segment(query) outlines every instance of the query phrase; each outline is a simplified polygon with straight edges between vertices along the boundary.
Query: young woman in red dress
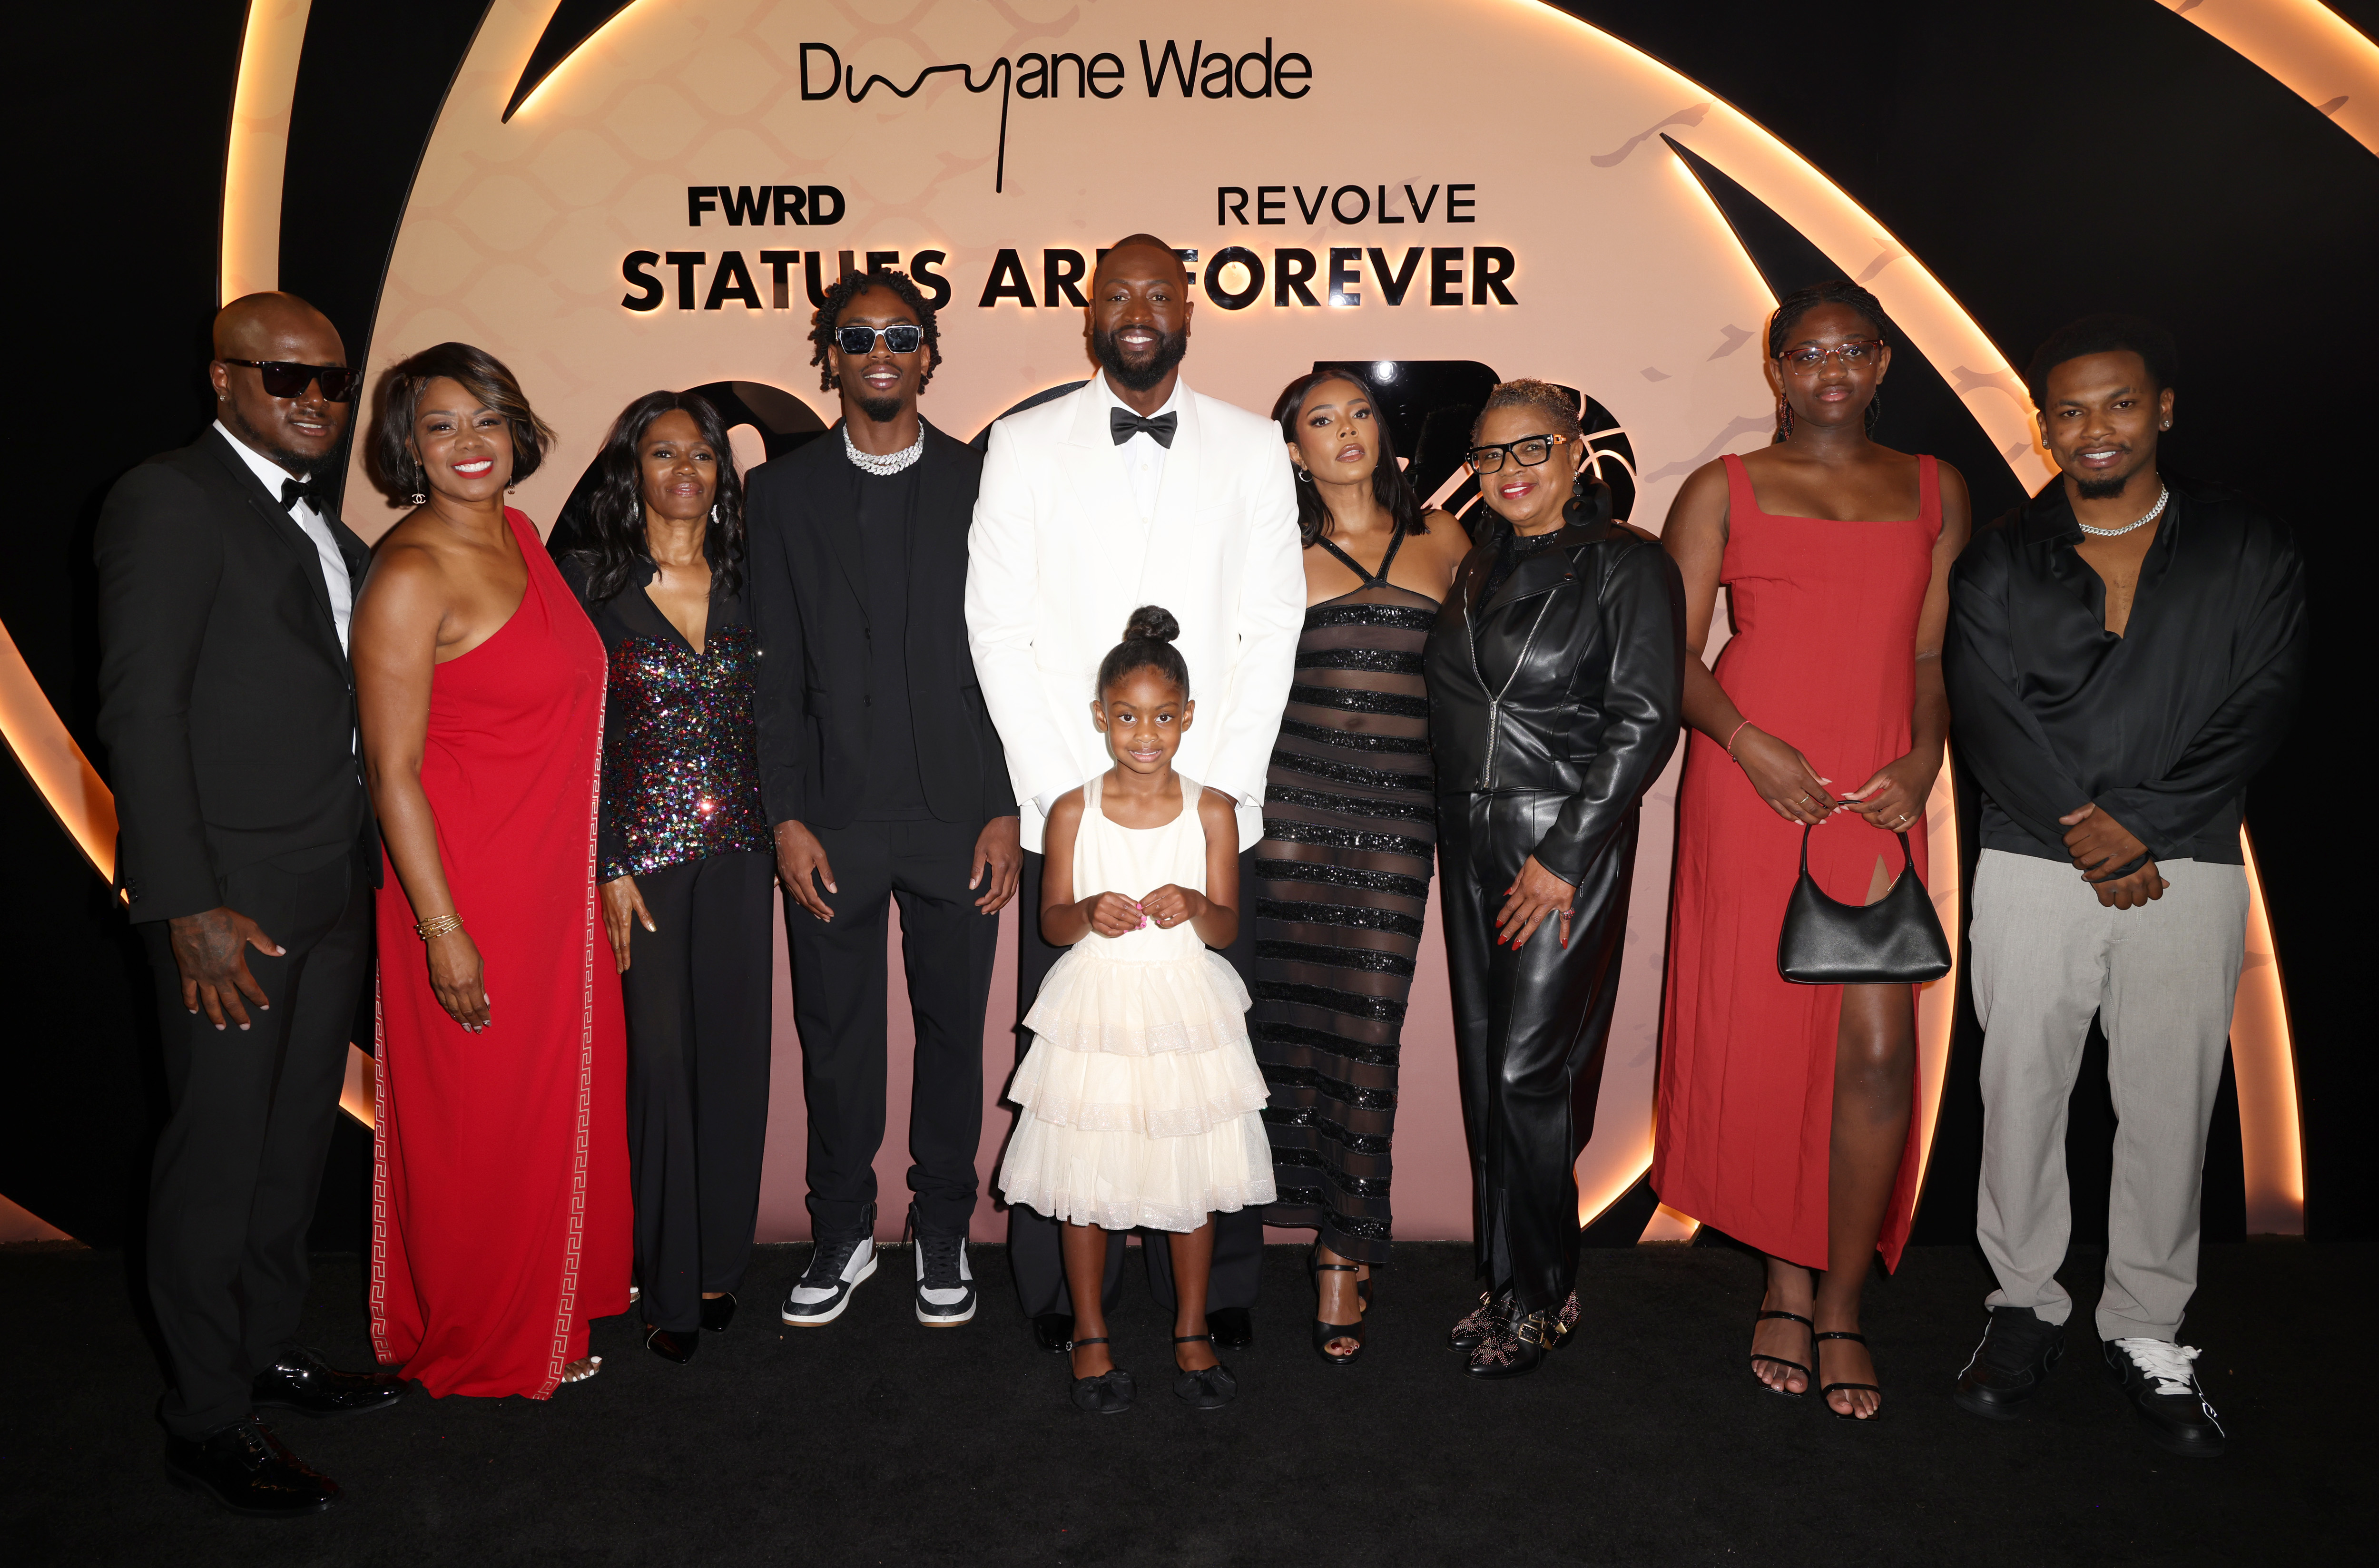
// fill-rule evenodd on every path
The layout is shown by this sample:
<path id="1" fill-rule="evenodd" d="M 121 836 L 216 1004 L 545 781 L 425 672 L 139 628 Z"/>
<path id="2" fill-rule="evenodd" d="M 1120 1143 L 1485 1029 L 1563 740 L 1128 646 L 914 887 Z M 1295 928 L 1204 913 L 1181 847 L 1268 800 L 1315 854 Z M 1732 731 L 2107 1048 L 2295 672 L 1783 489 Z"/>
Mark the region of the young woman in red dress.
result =
<path id="1" fill-rule="evenodd" d="M 627 1310 L 632 1247 L 622 1000 L 600 920 L 594 879 L 606 650 L 525 517 L 503 505 L 504 489 L 532 473 L 550 438 L 500 361 L 469 345 L 446 343 L 396 365 L 380 384 L 372 455 L 375 480 L 416 506 L 381 541 L 352 622 L 363 762 L 390 863 L 377 903 L 380 984 L 370 1322 L 379 1357 L 437 1394 L 549 1396 L 559 1384 L 594 1375 L 587 1321 Z"/>
<path id="2" fill-rule="evenodd" d="M 1751 1347 L 1753 1372 L 1769 1390 L 1799 1397 L 1815 1382 L 1836 1417 L 1871 1419 L 1882 1406 L 1875 1368 L 1858 1331 L 1861 1285 L 1873 1253 L 1896 1266 L 1915 1194 L 1915 987 L 1903 985 L 1805 986 L 1778 973 L 1777 942 L 1808 824 L 1810 870 L 1821 887 L 1845 902 L 1878 899 L 1901 871 L 1895 831 L 1907 831 L 1923 873 L 1925 805 L 1942 760 L 1949 717 L 1938 657 L 1947 619 L 1947 573 L 1969 534 L 1968 492 L 1955 469 L 1870 440 L 1877 390 L 1890 370 L 1889 320 L 1868 291 L 1842 281 L 1797 291 L 1781 303 L 1768 332 L 1768 374 L 1777 397 L 1777 437 L 1768 449 L 1702 466 L 1681 488 L 1662 536 L 1685 581 L 1689 638 L 1685 711 L 1690 739 L 1681 793 L 1652 1185 L 1664 1202 L 1767 1255 L 1767 1285 Z M 1733 633 L 1713 670 L 1702 664 L 1720 585 L 1729 589 Z"/>

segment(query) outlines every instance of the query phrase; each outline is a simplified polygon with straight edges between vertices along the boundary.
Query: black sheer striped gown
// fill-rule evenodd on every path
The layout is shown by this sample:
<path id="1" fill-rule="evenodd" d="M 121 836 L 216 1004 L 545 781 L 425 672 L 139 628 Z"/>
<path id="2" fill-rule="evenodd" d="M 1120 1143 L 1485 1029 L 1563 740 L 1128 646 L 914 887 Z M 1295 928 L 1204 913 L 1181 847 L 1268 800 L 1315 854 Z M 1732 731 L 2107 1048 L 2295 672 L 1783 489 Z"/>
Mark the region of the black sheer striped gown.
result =
<path id="1" fill-rule="evenodd" d="M 1327 539 L 1317 541 L 1364 580 L 1362 587 L 1308 609 L 1288 705 L 1268 773 L 1264 838 L 1257 851 L 1254 886 L 1256 948 L 1250 1035 L 1271 1092 L 1266 1119 L 1279 1198 L 1264 1217 L 1276 1226 L 1318 1228 L 1322 1244 L 1357 1263 L 1384 1263 L 1391 1240 L 1391 1140 L 1396 1105 L 1399 1043 L 1433 867 L 1436 817 L 1421 651 L 1438 610 L 1437 601 L 1385 581 L 1405 533 L 1398 530 L 1376 573 L 1368 573 Z"/>

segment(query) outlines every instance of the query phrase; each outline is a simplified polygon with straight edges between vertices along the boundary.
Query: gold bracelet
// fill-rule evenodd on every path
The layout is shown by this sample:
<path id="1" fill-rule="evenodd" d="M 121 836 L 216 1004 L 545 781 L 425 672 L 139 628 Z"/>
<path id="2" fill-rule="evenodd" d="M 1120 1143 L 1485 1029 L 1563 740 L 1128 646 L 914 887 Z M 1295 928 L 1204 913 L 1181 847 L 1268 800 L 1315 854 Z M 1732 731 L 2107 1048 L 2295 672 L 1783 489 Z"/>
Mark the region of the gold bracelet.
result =
<path id="1" fill-rule="evenodd" d="M 418 937 L 425 941 L 436 936 L 462 930 L 463 923 L 459 913 L 451 912 L 417 923 L 415 929 Z"/>

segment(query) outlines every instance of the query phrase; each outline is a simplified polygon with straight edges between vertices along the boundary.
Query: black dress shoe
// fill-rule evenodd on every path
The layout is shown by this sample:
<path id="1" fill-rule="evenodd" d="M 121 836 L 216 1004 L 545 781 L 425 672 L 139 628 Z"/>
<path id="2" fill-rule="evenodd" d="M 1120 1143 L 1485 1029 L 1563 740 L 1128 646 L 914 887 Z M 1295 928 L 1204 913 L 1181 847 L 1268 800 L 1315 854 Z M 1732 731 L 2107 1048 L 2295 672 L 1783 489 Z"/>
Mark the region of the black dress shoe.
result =
<path id="1" fill-rule="evenodd" d="M 1213 1342 L 1221 1349 L 1243 1350 L 1252 1346 L 1255 1337 L 1250 1309 L 1243 1308 L 1227 1308 L 1212 1310 L 1208 1315 Z"/>
<path id="2" fill-rule="evenodd" d="M 700 1325 L 703 1331 L 714 1333 L 725 1332 L 731 1321 L 735 1312 L 737 1301 L 733 1293 L 724 1293 L 716 1297 L 704 1297 L 700 1304 Z"/>
<path id="3" fill-rule="evenodd" d="M 252 1402 L 256 1406 L 284 1408 L 314 1417 L 348 1415 L 391 1407 L 402 1398 L 405 1385 L 400 1374 L 376 1370 L 368 1373 L 348 1372 L 332 1369 L 311 1351 L 295 1345 L 288 1347 L 273 1366 L 257 1375 L 252 1387 Z"/>
<path id="4" fill-rule="evenodd" d="M 699 1332 L 674 1331 L 657 1327 L 647 1327 L 646 1347 L 663 1358 L 681 1365 L 691 1361 L 701 1343 Z"/>
<path id="5" fill-rule="evenodd" d="M 2030 1308 L 2000 1307 L 1990 1309 L 1990 1320 L 1984 1337 L 1956 1381 L 1953 1403 L 1971 1413 L 1996 1419 L 2012 1419 L 2036 1394 L 2043 1379 L 2063 1355 L 2062 1327 L 2041 1320 Z"/>
<path id="6" fill-rule="evenodd" d="M 2121 1391 L 2159 1447 L 2183 1456 L 2209 1458 L 2220 1455 L 2227 1448 L 2227 1436 L 2197 1380 L 2192 1364 L 2201 1353 L 2197 1348 L 2148 1338 L 2132 1337 L 2101 1343 L 2108 1379 Z"/>
<path id="7" fill-rule="evenodd" d="M 1074 1322 L 1072 1314 L 1060 1312 L 1047 1312 L 1034 1315 L 1032 1320 L 1032 1329 L 1035 1343 L 1043 1351 L 1054 1354 L 1066 1354 L 1071 1349 Z"/>
<path id="8" fill-rule="evenodd" d="M 178 1485 L 206 1492 L 234 1513 L 260 1517 L 285 1517 L 321 1513 L 341 1497 L 339 1485 L 316 1472 L 289 1452 L 261 1422 L 251 1417 L 196 1439 L 168 1438 L 168 1473 Z"/>

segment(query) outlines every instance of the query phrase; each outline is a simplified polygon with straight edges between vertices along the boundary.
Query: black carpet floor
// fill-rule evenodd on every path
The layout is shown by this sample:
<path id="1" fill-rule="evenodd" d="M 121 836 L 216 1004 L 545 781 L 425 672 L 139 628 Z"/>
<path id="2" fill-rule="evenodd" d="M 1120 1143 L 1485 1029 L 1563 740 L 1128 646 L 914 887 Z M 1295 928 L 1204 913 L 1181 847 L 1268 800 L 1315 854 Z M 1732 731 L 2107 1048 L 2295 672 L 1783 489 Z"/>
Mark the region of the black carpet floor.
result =
<path id="1" fill-rule="evenodd" d="M 774 1310 L 808 1248 L 763 1248 L 736 1324 L 681 1368 L 642 1351 L 628 1319 L 596 1325 L 602 1375 L 546 1403 L 411 1397 L 392 1411 L 341 1422 L 277 1421 L 284 1440 L 347 1490 L 329 1514 L 295 1523 L 247 1521 L 166 1484 L 152 1412 L 160 1379 L 129 1301 L 121 1255 L 86 1251 L 0 1252 L 0 1560 L 21 1564 L 1437 1564 L 1817 1562 L 1980 1563 L 2368 1562 L 2374 1458 L 2364 1372 L 2348 1337 L 2379 1281 L 2374 1249 L 2264 1243 L 2210 1248 L 2186 1337 L 2204 1346 L 2208 1387 L 2234 1437 L 2228 1458 L 2184 1462 L 2152 1449 L 2097 1371 L 2087 1329 L 2028 1418 L 2000 1426 L 1959 1412 L 1947 1393 L 1982 1324 L 1983 1265 L 1968 1249 L 1912 1249 L 1897 1277 L 1870 1284 L 1866 1315 L 1889 1403 L 1883 1420 L 1860 1427 L 1757 1389 L 1744 1361 L 1758 1270 L 1733 1251 L 1666 1246 L 1588 1253 L 1583 1332 L 1537 1375 L 1504 1386 L 1469 1383 L 1440 1338 L 1471 1297 L 1466 1248 L 1411 1244 L 1381 1277 L 1371 1349 L 1358 1368 L 1326 1368 L 1305 1344 L 1310 1297 L 1297 1250 L 1272 1248 L 1255 1348 L 1231 1355 L 1242 1396 L 1223 1413 L 1196 1414 L 1172 1398 L 1165 1334 L 1134 1261 L 1116 1333 L 1120 1361 L 1141 1374 L 1140 1405 L 1107 1419 L 1069 1406 L 1062 1361 L 1035 1351 L 1011 1301 L 1001 1249 L 975 1249 L 984 1310 L 967 1328 L 927 1332 L 910 1318 L 907 1253 L 894 1251 L 840 1322 L 815 1332 L 780 1328 Z M 337 1363 L 368 1360 L 358 1260 L 320 1258 L 305 1333 Z M 2095 1297 L 2095 1259 L 2078 1253 L 2067 1275 L 2083 1304 Z"/>

